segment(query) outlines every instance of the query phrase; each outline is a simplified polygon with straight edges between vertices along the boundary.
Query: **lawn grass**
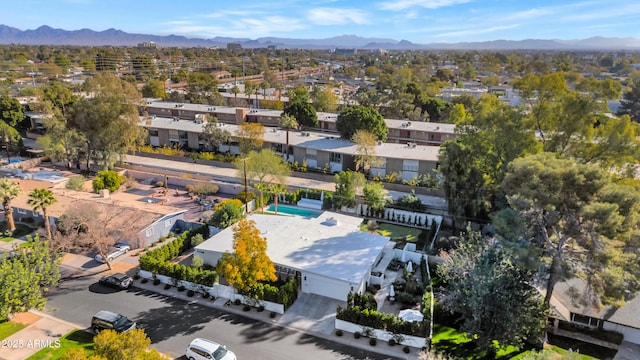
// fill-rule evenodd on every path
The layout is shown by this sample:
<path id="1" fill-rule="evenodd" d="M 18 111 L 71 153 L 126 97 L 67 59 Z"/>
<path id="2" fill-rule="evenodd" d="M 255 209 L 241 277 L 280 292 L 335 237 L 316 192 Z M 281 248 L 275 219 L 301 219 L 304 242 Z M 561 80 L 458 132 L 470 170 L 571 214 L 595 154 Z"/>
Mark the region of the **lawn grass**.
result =
<path id="1" fill-rule="evenodd" d="M 2 321 L 4 322 L 0 322 L 0 340 L 5 339 L 10 336 L 16 333 L 26 327 L 26 325 L 9 321 Z"/>
<path id="2" fill-rule="evenodd" d="M 418 237 L 423 230 L 415 228 L 392 224 L 384 223 L 379 223 L 377 232 L 379 235 L 386 236 L 390 237 L 392 241 L 405 240 L 409 242 L 418 242 Z M 360 225 L 360 230 L 365 232 L 369 231 L 366 222 Z"/>
<path id="3" fill-rule="evenodd" d="M 16 224 L 16 229 L 11 235 L 7 236 L 5 232 L 7 227 L 6 221 L 1 223 L 0 224 L 0 241 L 10 242 L 25 235 L 33 233 L 33 229 L 23 224 Z"/>
<path id="4" fill-rule="evenodd" d="M 539 353 L 547 355 L 547 358 L 554 358 L 553 354 L 554 355 L 562 356 L 567 355 L 569 351 L 554 345 L 545 345 L 544 349 Z M 598 358 L 583 354 L 577 353 L 578 352 L 573 352 L 572 360 L 597 360 Z M 512 357 L 511 359 L 517 360 L 522 359 L 529 355 L 536 353 L 532 350 L 526 351 Z"/>
<path id="5" fill-rule="evenodd" d="M 51 347 L 40 350 L 28 358 L 28 360 L 53 360 L 58 359 L 64 355 L 69 350 L 77 348 L 83 349 L 87 355 L 93 354 L 93 337 L 94 335 L 83 330 L 73 330 L 60 338 L 60 346 L 56 348 Z"/>

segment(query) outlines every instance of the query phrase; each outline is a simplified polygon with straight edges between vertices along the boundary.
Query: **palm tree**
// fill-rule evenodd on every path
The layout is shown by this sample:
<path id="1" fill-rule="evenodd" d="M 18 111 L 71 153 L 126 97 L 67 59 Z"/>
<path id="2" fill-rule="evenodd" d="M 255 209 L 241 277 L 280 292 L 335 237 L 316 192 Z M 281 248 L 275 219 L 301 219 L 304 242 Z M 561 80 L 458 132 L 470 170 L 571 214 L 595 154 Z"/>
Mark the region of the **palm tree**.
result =
<path id="1" fill-rule="evenodd" d="M 36 211 L 41 210 L 43 214 L 46 229 L 49 241 L 52 237 L 51 227 L 47 211 L 47 208 L 57 202 L 57 200 L 54 195 L 52 191 L 44 188 L 39 188 L 31 191 L 29 194 L 28 204 L 33 206 L 33 210 Z"/>
<path id="2" fill-rule="evenodd" d="M 231 91 L 234 95 L 234 106 L 237 106 L 237 95 L 240 91 L 240 88 L 236 85 L 234 85 L 231 89 Z"/>
<path id="3" fill-rule="evenodd" d="M 273 184 L 269 184 L 269 189 L 274 195 L 274 211 L 275 215 L 277 215 L 278 207 L 278 203 L 279 195 L 284 192 L 286 192 L 286 189 L 282 184 L 278 183 L 271 183 Z"/>
<path id="4" fill-rule="evenodd" d="M 283 113 L 279 121 L 279 126 L 286 129 L 286 149 L 285 162 L 289 164 L 289 129 L 297 129 L 299 125 L 295 117 L 291 115 Z"/>
<path id="5" fill-rule="evenodd" d="M 6 178 L 2 178 L 0 181 L 0 199 L 2 199 L 2 203 L 5 210 L 5 216 L 7 223 L 7 229 L 10 231 L 14 231 L 16 228 L 15 223 L 13 217 L 13 210 L 11 205 L 11 201 L 19 195 L 22 191 L 20 185 Z"/>

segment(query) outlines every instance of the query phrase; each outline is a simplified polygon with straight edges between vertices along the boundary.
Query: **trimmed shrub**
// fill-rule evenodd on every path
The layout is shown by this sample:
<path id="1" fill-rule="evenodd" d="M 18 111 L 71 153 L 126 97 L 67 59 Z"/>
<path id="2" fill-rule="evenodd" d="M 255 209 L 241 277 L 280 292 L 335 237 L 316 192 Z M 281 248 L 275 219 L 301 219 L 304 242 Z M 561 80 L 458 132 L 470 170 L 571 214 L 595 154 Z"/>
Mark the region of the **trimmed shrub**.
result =
<path id="1" fill-rule="evenodd" d="M 78 191 L 82 191 L 85 183 L 86 179 L 85 177 L 81 175 L 70 177 L 66 185 L 66 188 L 72 190 Z"/>
<path id="2" fill-rule="evenodd" d="M 147 283 L 148 281 L 148 279 L 147 278 L 143 278 L 141 281 L 141 283 Z"/>
<path id="3" fill-rule="evenodd" d="M 395 346 L 396 344 L 396 343 L 395 339 L 392 338 L 388 340 L 388 345 L 391 346 Z"/>
<path id="4" fill-rule="evenodd" d="M 236 305 L 240 305 L 242 303 L 240 299 L 235 299 L 233 303 Z"/>
<path id="5" fill-rule="evenodd" d="M 343 330 L 339 329 L 337 331 L 336 329 L 335 335 L 339 337 L 343 336 Z"/>
<path id="6" fill-rule="evenodd" d="M 277 315 L 277 313 L 275 312 L 271 312 L 270 314 L 270 318 L 275 318 Z"/>
<path id="7" fill-rule="evenodd" d="M 377 342 L 377 339 L 375 338 L 370 338 L 369 340 L 369 344 L 372 346 L 376 346 Z"/>
<path id="8" fill-rule="evenodd" d="M 187 291 L 187 295 L 188 297 L 192 297 L 196 294 L 195 293 L 194 291 L 190 289 L 190 290 Z"/>
<path id="9" fill-rule="evenodd" d="M 247 312 L 251 310 L 251 306 L 246 304 L 243 307 L 243 311 Z"/>
<path id="10" fill-rule="evenodd" d="M 181 292 L 185 290 L 186 289 L 184 285 L 180 285 L 178 288 L 178 291 Z"/>
<path id="11" fill-rule="evenodd" d="M 403 348 L 403 352 L 406 353 L 410 353 L 410 347 L 408 346 L 404 346 Z"/>
<path id="12" fill-rule="evenodd" d="M 153 285 L 157 285 L 160 284 L 160 279 L 156 278 L 154 278 L 153 281 Z"/>
<path id="13" fill-rule="evenodd" d="M 266 308 L 262 305 L 261 305 L 257 308 L 257 312 L 263 312 L 265 309 Z"/>
<path id="14" fill-rule="evenodd" d="M 165 284 L 164 287 L 165 290 L 169 290 L 171 287 L 171 285 L 169 284 Z"/>
<path id="15" fill-rule="evenodd" d="M 204 299 L 208 299 L 210 296 L 209 292 L 204 292 L 202 295 L 202 296 Z"/>
<path id="16" fill-rule="evenodd" d="M 354 334 L 354 338 L 358 339 L 362 336 L 360 332 L 355 332 Z"/>
<path id="17" fill-rule="evenodd" d="M 137 273 L 136 273 L 133 278 L 135 279 L 133 280 L 137 280 L 140 279 L 140 275 Z"/>
<path id="18" fill-rule="evenodd" d="M 96 193 L 103 189 L 107 189 L 112 192 L 116 191 L 119 188 L 123 181 L 123 178 L 116 171 L 112 170 L 103 170 L 98 173 L 96 177 L 93 181 L 93 188 Z"/>

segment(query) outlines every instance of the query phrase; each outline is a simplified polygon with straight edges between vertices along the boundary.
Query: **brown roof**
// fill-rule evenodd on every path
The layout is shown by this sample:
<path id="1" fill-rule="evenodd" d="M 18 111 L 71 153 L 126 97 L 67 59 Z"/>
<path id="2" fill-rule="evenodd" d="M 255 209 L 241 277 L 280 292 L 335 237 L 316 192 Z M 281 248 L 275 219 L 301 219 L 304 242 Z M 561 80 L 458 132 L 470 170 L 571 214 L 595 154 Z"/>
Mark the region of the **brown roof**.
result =
<path id="1" fill-rule="evenodd" d="M 32 190 L 38 188 L 49 188 L 54 194 L 57 202 L 46 209 L 50 216 L 59 217 L 69 208 L 85 203 L 99 203 L 120 208 L 120 211 L 131 210 L 137 211 L 142 224 L 148 225 L 165 215 L 185 211 L 187 211 L 179 208 L 167 205 L 161 205 L 160 201 L 167 198 L 150 196 L 148 197 L 154 199 L 154 203 L 148 203 L 145 196 L 128 193 L 120 190 L 110 194 L 108 198 L 104 198 L 99 194 L 83 191 L 76 191 L 64 188 L 57 188 L 61 185 L 53 184 L 48 182 L 35 180 L 22 180 L 14 179 L 15 182 L 19 183 L 23 190 L 21 194 L 11 202 L 12 206 L 27 209 L 33 209 L 27 202 L 29 198 L 28 193 Z"/>

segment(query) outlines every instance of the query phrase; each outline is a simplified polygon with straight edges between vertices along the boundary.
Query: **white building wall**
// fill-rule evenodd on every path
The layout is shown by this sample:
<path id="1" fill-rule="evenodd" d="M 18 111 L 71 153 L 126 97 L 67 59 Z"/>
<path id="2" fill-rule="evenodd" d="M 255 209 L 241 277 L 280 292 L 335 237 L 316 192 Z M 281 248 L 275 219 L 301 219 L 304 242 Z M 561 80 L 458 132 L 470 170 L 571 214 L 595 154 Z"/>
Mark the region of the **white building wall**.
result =
<path id="1" fill-rule="evenodd" d="M 605 321 L 603 325 L 603 329 L 606 330 L 618 332 L 624 334 L 624 340 L 632 343 L 640 345 L 640 329 L 633 328 L 613 323 L 607 322 Z"/>

